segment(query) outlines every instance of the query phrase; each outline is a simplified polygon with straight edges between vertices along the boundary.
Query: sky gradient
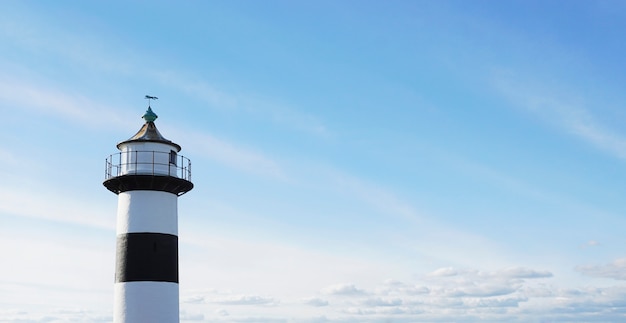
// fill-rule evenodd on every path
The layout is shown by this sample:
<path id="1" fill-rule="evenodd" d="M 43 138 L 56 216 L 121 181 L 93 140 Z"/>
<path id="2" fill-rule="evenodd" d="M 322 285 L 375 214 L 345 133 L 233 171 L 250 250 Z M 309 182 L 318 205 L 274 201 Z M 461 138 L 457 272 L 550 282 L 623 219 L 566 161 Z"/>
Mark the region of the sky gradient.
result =
<path id="1" fill-rule="evenodd" d="M 0 322 L 112 322 L 116 197 L 103 187 L 105 158 L 142 126 L 147 94 L 159 97 L 152 105 L 161 134 L 183 147 L 181 154 L 191 159 L 194 190 L 179 199 L 181 322 L 613 322 L 626 320 L 626 171 L 625 47 L 626 3 L 616 1 L 269 1 L 110 1 L 4 2 L 0 11 L 0 248 L 4 257 L 0 272 Z"/>

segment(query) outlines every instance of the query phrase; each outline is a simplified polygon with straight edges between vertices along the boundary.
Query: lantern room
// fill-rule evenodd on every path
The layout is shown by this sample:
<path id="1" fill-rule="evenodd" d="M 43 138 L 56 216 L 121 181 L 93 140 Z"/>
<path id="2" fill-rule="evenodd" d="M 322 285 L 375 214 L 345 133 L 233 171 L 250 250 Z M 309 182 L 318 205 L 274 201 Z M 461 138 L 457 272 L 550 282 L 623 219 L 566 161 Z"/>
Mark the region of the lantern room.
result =
<path id="1" fill-rule="evenodd" d="M 166 191 L 181 195 L 192 189 L 191 176 L 191 163 L 189 159 L 178 154 L 181 150 L 180 146 L 162 136 L 154 122 L 158 117 L 149 106 L 143 117 L 145 123 L 137 133 L 127 140 L 121 142 L 116 146 L 121 152 L 110 155 L 106 160 L 105 167 L 105 180 L 103 184 L 111 191 L 117 194 L 128 190 L 153 189 Z"/>

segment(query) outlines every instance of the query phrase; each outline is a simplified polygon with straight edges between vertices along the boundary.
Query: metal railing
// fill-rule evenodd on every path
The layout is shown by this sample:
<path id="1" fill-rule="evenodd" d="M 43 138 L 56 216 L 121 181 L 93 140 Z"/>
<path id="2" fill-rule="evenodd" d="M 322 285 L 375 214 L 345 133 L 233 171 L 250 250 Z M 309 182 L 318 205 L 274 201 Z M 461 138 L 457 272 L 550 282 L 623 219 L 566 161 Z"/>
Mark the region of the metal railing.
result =
<path id="1" fill-rule="evenodd" d="M 172 151 L 170 153 L 159 151 L 124 151 L 118 153 L 112 154 L 106 158 L 105 167 L 105 180 L 115 177 L 125 175 L 147 175 L 170 176 L 177 177 L 191 182 L 191 163 L 189 159 Z"/>

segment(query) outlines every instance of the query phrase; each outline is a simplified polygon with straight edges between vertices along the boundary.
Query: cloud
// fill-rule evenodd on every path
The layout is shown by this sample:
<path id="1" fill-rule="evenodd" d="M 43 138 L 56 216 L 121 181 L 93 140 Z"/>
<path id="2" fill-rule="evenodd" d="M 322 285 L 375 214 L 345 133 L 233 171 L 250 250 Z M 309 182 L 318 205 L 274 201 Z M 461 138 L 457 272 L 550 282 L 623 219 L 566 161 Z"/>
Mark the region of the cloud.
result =
<path id="1" fill-rule="evenodd" d="M 366 206 L 368 214 L 374 215 L 381 225 L 390 223 L 384 219 L 393 219 L 392 223 L 402 223 L 403 228 L 412 230 L 412 235 L 389 234 L 391 241 L 398 244 L 403 244 L 408 249 L 426 258 L 436 259 L 463 264 L 472 264 L 478 262 L 493 264 L 498 264 L 501 260 L 505 251 L 500 250 L 501 246 L 480 235 L 468 231 L 464 229 L 458 229 L 448 223 L 443 223 L 434 216 L 420 210 L 419 206 L 403 197 L 393 190 L 342 171 L 338 169 L 327 168 L 318 172 L 320 178 L 326 179 L 324 185 L 339 194 L 346 195 L 356 200 L 359 205 Z M 471 254 L 463 251 L 472 250 Z M 428 241 L 427 245 L 424 241 Z"/>
<path id="2" fill-rule="evenodd" d="M 78 94 L 55 88 L 49 85 L 39 84 L 31 80 L 19 80 L 5 77 L 0 79 L 0 102 L 4 101 L 8 104 L 33 111 L 34 118 L 43 115 L 59 118 L 81 126 L 90 126 L 105 130 L 117 129 L 127 131 L 137 130 L 140 125 L 139 118 L 130 118 L 129 113 Z M 177 138 L 186 138 L 186 146 L 193 147 L 200 154 L 224 164 L 230 167 L 251 173 L 264 175 L 279 178 L 285 178 L 284 172 L 278 163 L 270 158 L 252 149 L 240 146 L 204 133 L 192 133 L 187 129 L 172 129 L 173 136 Z M 16 163 L 15 154 L 5 149 L 0 149 L 1 160 L 5 163 Z"/>
<path id="3" fill-rule="evenodd" d="M 447 297 L 486 297 L 499 296 L 511 294 L 515 292 L 518 288 L 504 284 L 481 283 L 483 284 L 469 284 L 465 286 L 458 287 L 452 288 L 446 288 L 439 290 L 434 290 L 433 293 Z"/>
<path id="4" fill-rule="evenodd" d="M 330 303 L 326 300 L 320 298 L 314 297 L 310 298 L 308 298 L 303 300 L 303 303 L 309 305 L 317 307 L 322 307 L 330 305 L 328 304 Z"/>
<path id="5" fill-rule="evenodd" d="M 362 295 L 366 292 L 362 290 L 357 288 L 354 284 L 338 284 L 330 286 L 329 286 L 321 290 L 324 294 L 333 295 L 351 296 L 358 295 Z"/>
<path id="6" fill-rule="evenodd" d="M 20 165 L 20 162 L 16 155 L 12 152 L 8 150 L 2 149 L 4 148 L 0 147 L 0 165 L 4 166 L 8 168 L 12 168 L 12 166 Z"/>
<path id="7" fill-rule="evenodd" d="M 237 96 L 234 96 L 220 90 L 214 85 L 202 80 L 194 80 L 187 76 L 183 76 L 178 72 L 171 70 L 160 70 L 151 72 L 153 78 L 161 83 L 166 85 L 171 88 L 176 88 L 189 95 L 191 95 L 205 102 L 210 107 L 214 109 L 231 110 L 238 110 L 241 103 Z"/>
<path id="8" fill-rule="evenodd" d="M 402 282 L 395 280 L 386 280 L 381 288 L 377 289 L 377 294 L 384 295 L 402 294 L 409 295 L 418 295 L 427 294 L 431 291 L 428 287 L 420 285 L 414 284 L 406 284 Z"/>
<path id="9" fill-rule="evenodd" d="M 96 312 L 83 309 L 55 308 L 47 310 L 50 313 L 42 313 L 40 309 L 29 308 L 27 311 L 21 310 L 4 310 L 0 309 L 0 322 L 9 322 L 13 323 L 32 322 L 84 322 L 96 323 L 103 322 L 111 322 L 113 319 L 111 315 Z"/>
<path id="10" fill-rule="evenodd" d="M 521 295 L 531 298 L 554 297 L 556 292 L 553 286 L 542 284 L 528 286 L 527 285 L 521 286 L 519 290 Z"/>
<path id="11" fill-rule="evenodd" d="M 185 297 L 182 302 L 188 304 L 206 304 L 213 303 L 211 304 L 230 305 L 274 305 L 278 304 L 278 301 L 274 299 L 269 297 L 265 297 L 257 295 L 233 295 L 227 294 L 225 295 L 216 291 L 214 291 L 207 295 L 197 295 Z"/>
<path id="12" fill-rule="evenodd" d="M 591 240 L 587 242 L 587 245 L 590 246 L 597 246 L 601 244 L 599 242 L 594 240 Z"/>
<path id="13" fill-rule="evenodd" d="M 488 278 L 491 279 L 524 279 L 547 278 L 554 276 L 550 271 L 540 271 L 522 267 L 511 267 L 493 271 L 463 270 L 452 267 L 445 267 L 434 270 L 426 275 L 433 278 L 442 277 L 442 278 L 449 277 L 470 277 L 473 279 L 483 280 Z"/>
<path id="14" fill-rule="evenodd" d="M 332 322 L 326 316 L 322 315 L 321 316 L 311 317 L 313 318 L 308 318 L 298 319 L 298 322 L 307 323 L 319 323 Z M 293 321 L 291 321 L 295 323 L 297 322 Z"/>
<path id="15" fill-rule="evenodd" d="M 538 116 L 546 122 L 555 126 L 621 159 L 626 159 L 626 135 L 600 122 L 584 102 L 579 93 L 567 93 L 549 85 L 536 82 L 522 81 L 511 76 L 501 74 L 494 78 L 494 87 L 514 104 Z"/>
<path id="16" fill-rule="evenodd" d="M 186 145 L 193 148 L 194 152 L 232 168 L 254 174 L 261 175 L 283 180 L 287 177 L 283 169 L 278 162 L 260 153 L 248 148 L 241 147 L 229 142 L 222 140 L 210 135 L 201 133 L 190 133 L 189 131 L 183 132 L 175 129 L 174 133 L 177 137 L 186 138 Z"/>
<path id="17" fill-rule="evenodd" d="M 193 314 L 186 312 L 188 311 L 181 310 L 180 313 L 180 320 L 185 321 L 204 321 L 205 318 L 203 314 Z"/>
<path id="18" fill-rule="evenodd" d="M 362 301 L 361 302 L 362 305 L 370 307 L 380 307 L 399 306 L 403 305 L 403 300 L 399 298 L 382 298 L 379 297 L 375 298 L 369 298 Z"/>
<path id="19" fill-rule="evenodd" d="M 183 303 L 194 304 L 198 304 L 203 303 L 205 298 L 204 296 L 196 295 L 195 296 L 191 296 L 183 298 L 181 301 Z"/>
<path id="20" fill-rule="evenodd" d="M 581 247 L 578 248 L 582 249 L 591 248 L 601 246 L 601 243 L 595 240 L 590 240 L 585 243 L 579 246 Z"/>
<path id="21" fill-rule="evenodd" d="M 457 269 L 453 267 L 444 267 L 425 274 L 422 280 L 408 283 L 397 280 L 386 280 L 381 285 L 366 292 L 358 288 L 353 284 L 339 284 L 330 286 L 322 290 L 331 300 L 328 307 L 350 316 L 388 318 L 393 318 L 399 322 L 413 322 L 417 313 L 425 321 L 453 321 L 461 317 L 470 317 L 475 314 L 483 320 L 500 321 L 515 314 L 509 311 L 520 308 L 520 303 L 529 303 L 530 297 L 522 287 L 534 286 L 535 279 L 553 277 L 550 272 L 521 267 L 513 267 L 490 271 L 484 271 L 469 269 Z"/>
<path id="22" fill-rule="evenodd" d="M 525 279 L 544 278 L 548 278 L 553 276 L 552 272 L 544 271 L 539 271 L 526 268 L 522 267 L 510 267 L 512 268 L 507 268 L 493 273 L 494 276 L 498 276 L 508 278 L 521 278 Z"/>
<path id="23" fill-rule="evenodd" d="M 456 274 L 435 276 L 425 274 L 414 281 L 386 280 L 365 290 L 352 283 L 336 284 L 322 289 L 323 297 L 318 296 L 291 301 L 289 296 L 283 296 L 280 303 L 274 301 L 275 306 L 267 306 L 274 298 L 259 296 L 255 294 L 234 294 L 212 290 L 201 293 L 202 297 L 186 297 L 187 303 L 194 307 L 194 313 L 203 313 L 204 319 L 219 322 L 257 322 L 273 320 L 287 322 L 437 322 L 511 322 L 546 321 L 589 322 L 602 317 L 601 321 L 619 321 L 626 304 L 626 286 L 571 288 L 559 288 L 542 281 L 553 277 L 547 271 L 517 266 L 489 271 L 446 267 L 447 272 Z M 217 312 L 214 305 L 228 306 L 228 312 Z M 420 293 L 411 293 L 410 289 L 419 289 Z M 225 319 L 220 313 L 229 313 Z"/>
<path id="24" fill-rule="evenodd" d="M 591 321 L 612 322 L 622 321 L 626 310 L 626 286 L 615 286 L 602 288 L 594 287 L 588 287 L 573 289 L 557 289 L 553 298 L 545 300 L 543 309 L 547 312 L 543 317 L 549 317 L 556 321 L 587 322 Z"/>
<path id="25" fill-rule="evenodd" d="M 419 219 L 420 215 L 412 205 L 396 196 L 392 191 L 382 188 L 377 185 L 367 182 L 362 179 L 355 177 L 337 170 L 331 170 L 328 176 L 334 182 L 332 186 L 348 192 L 361 199 L 370 205 L 384 213 L 393 216 L 401 218 L 406 220 L 415 221 Z"/>
<path id="26" fill-rule="evenodd" d="M 224 308 L 220 308 L 215 310 L 215 314 L 219 316 L 228 316 L 229 314 L 229 312 L 225 309 Z"/>
<path id="27" fill-rule="evenodd" d="M 33 117 L 52 116 L 61 118 L 83 126 L 95 126 L 101 129 L 109 130 L 113 127 L 120 129 L 137 126 L 130 123 L 129 118 L 125 118 L 126 114 L 116 108 L 88 98 L 81 94 L 74 93 L 57 88 L 48 84 L 39 84 L 35 81 L 4 77 L 0 79 L 0 102 L 4 101 L 8 104 L 30 110 L 34 111 Z M 108 112 L 103 115 L 103 111 Z"/>
<path id="28" fill-rule="evenodd" d="M 236 296 L 229 296 L 227 297 L 208 300 L 208 302 L 213 303 L 224 305 L 273 305 L 278 302 L 272 298 L 264 297 L 256 295 L 238 295 Z"/>
<path id="29" fill-rule="evenodd" d="M 509 298 L 487 298 L 469 299 L 464 301 L 464 305 L 472 307 L 488 307 L 492 308 L 507 307 L 518 307 L 520 302 L 525 302 L 529 299 L 525 297 L 511 297 Z"/>
<path id="30" fill-rule="evenodd" d="M 259 98 L 258 96 L 240 92 L 232 93 L 219 89 L 219 86 L 212 84 L 205 80 L 184 76 L 180 73 L 175 71 L 160 71 L 156 72 L 151 72 L 156 80 L 170 87 L 176 88 L 189 95 L 204 101 L 210 108 L 240 113 L 267 120 L 275 124 L 299 131 L 319 136 L 325 137 L 329 135 L 328 128 L 321 122 L 319 118 L 311 114 L 278 102 L 274 99 L 267 99 Z"/>
<path id="31" fill-rule="evenodd" d="M 228 91 L 206 79 L 206 75 L 200 75 L 183 70 L 170 70 L 146 68 L 146 55 L 141 54 L 143 49 L 127 44 L 119 44 L 116 35 L 100 31 L 70 30 L 56 23 L 51 23 L 30 10 L 20 12 L 21 19 L 15 19 L 11 16 L 5 16 L 0 21 L 0 36 L 4 36 L 11 40 L 14 45 L 37 54 L 46 53 L 46 58 L 56 63 L 66 63 L 102 73 L 126 76 L 142 77 L 152 82 L 156 82 L 170 89 L 178 90 L 186 96 L 195 97 L 211 108 L 245 114 L 284 127 L 298 131 L 325 137 L 330 133 L 326 125 L 316 116 L 290 104 L 285 104 L 274 98 L 261 98 L 258 94 L 244 93 L 239 89 Z M 50 95 L 49 86 L 40 86 L 36 91 L 21 87 L 13 88 L 10 81 L 5 84 L 0 80 L 0 94 L 14 92 L 13 96 L 32 102 L 37 101 L 35 106 L 45 108 L 41 103 L 46 101 L 51 103 L 51 110 L 59 111 L 74 118 L 84 119 L 97 114 L 84 114 L 84 110 L 112 111 L 109 109 L 97 109 L 104 106 L 97 104 L 76 105 L 72 104 L 63 105 L 62 102 L 74 103 L 66 97 Z M 165 66 L 169 64 L 158 61 L 163 57 L 149 55 L 153 63 L 148 66 Z M 106 45 L 118 48 L 115 52 L 108 51 Z M 83 98 L 75 102 L 89 102 Z M 28 91 L 13 91 L 15 89 Z M 94 42 L 96 38 L 100 41 Z"/>
<path id="32" fill-rule="evenodd" d="M 417 314 L 420 312 L 414 312 L 407 308 L 397 307 L 378 307 L 368 308 L 350 307 L 346 309 L 345 308 L 344 312 L 349 314 L 358 315 L 373 315 L 377 316 L 384 315 L 392 315 L 392 316 L 404 314 Z"/>
<path id="33" fill-rule="evenodd" d="M 440 268 L 428 274 L 429 276 L 438 277 L 445 277 L 456 276 L 460 273 L 455 269 L 451 267 L 446 267 L 444 268 Z"/>
<path id="34" fill-rule="evenodd" d="M 509 295 L 517 293 L 524 284 L 524 280 L 529 279 L 533 279 L 548 278 L 552 277 L 552 273 L 546 271 L 542 271 L 521 267 L 511 267 L 494 271 L 462 270 L 451 267 L 440 268 L 424 276 L 434 285 L 429 287 L 430 295 L 447 298 L 480 298 Z"/>
<path id="35" fill-rule="evenodd" d="M 577 266 L 575 269 L 579 272 L 585 275 L 589 276 L 605 278 L 610 278 L 618 280 L 626 280 L 626 258 L 617 259 L 611 263 L 603 265 L 595 265 Z"/>
<path id="36" fill-rule="evenodd" d="M 97 228 L 110 229 L 114 229 L 115 223 L 112 219 L 112 213 L 105 212 L 108 208 L 102 207 L 98 201 L 72 197 L 55 189 L 46 189 L 42 185 L 38 185 L 39 189 L 22 189 L 18 187 L 9 188 L 0 186 L 0 214 L 7 214 L 48 220 L 83 225 Z M 89 210 L 89 216 L 84 216 L 85 210 Z"/>

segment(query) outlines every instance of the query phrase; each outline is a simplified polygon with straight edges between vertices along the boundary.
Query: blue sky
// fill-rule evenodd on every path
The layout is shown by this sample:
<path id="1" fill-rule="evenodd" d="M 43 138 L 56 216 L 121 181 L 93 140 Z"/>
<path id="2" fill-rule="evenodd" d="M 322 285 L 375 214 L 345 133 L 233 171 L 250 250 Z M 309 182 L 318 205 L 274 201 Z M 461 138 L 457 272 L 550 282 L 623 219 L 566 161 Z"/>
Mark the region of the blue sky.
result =
<path id="1" fill-rule="evenodd" d="M 179 199 L 181 322 L 611 322 L 624 320 L 626 289 L 625 215 L 626 139 L 624 39 L 626 4 L 618 1 L 314 1 L 62 2 L 7 1 L 0 12 L 0 136 L 0 249 L 5 257 L 0 272 L 0 322 L 110 322 L 112 318 L 116 197 L 102 186 L 105 158 L 141 127 L 146 93 L 160 98 L 152 104 L 161 134 L 184 147 L 181 153 L 192 160 L 194 190 Z"/>

